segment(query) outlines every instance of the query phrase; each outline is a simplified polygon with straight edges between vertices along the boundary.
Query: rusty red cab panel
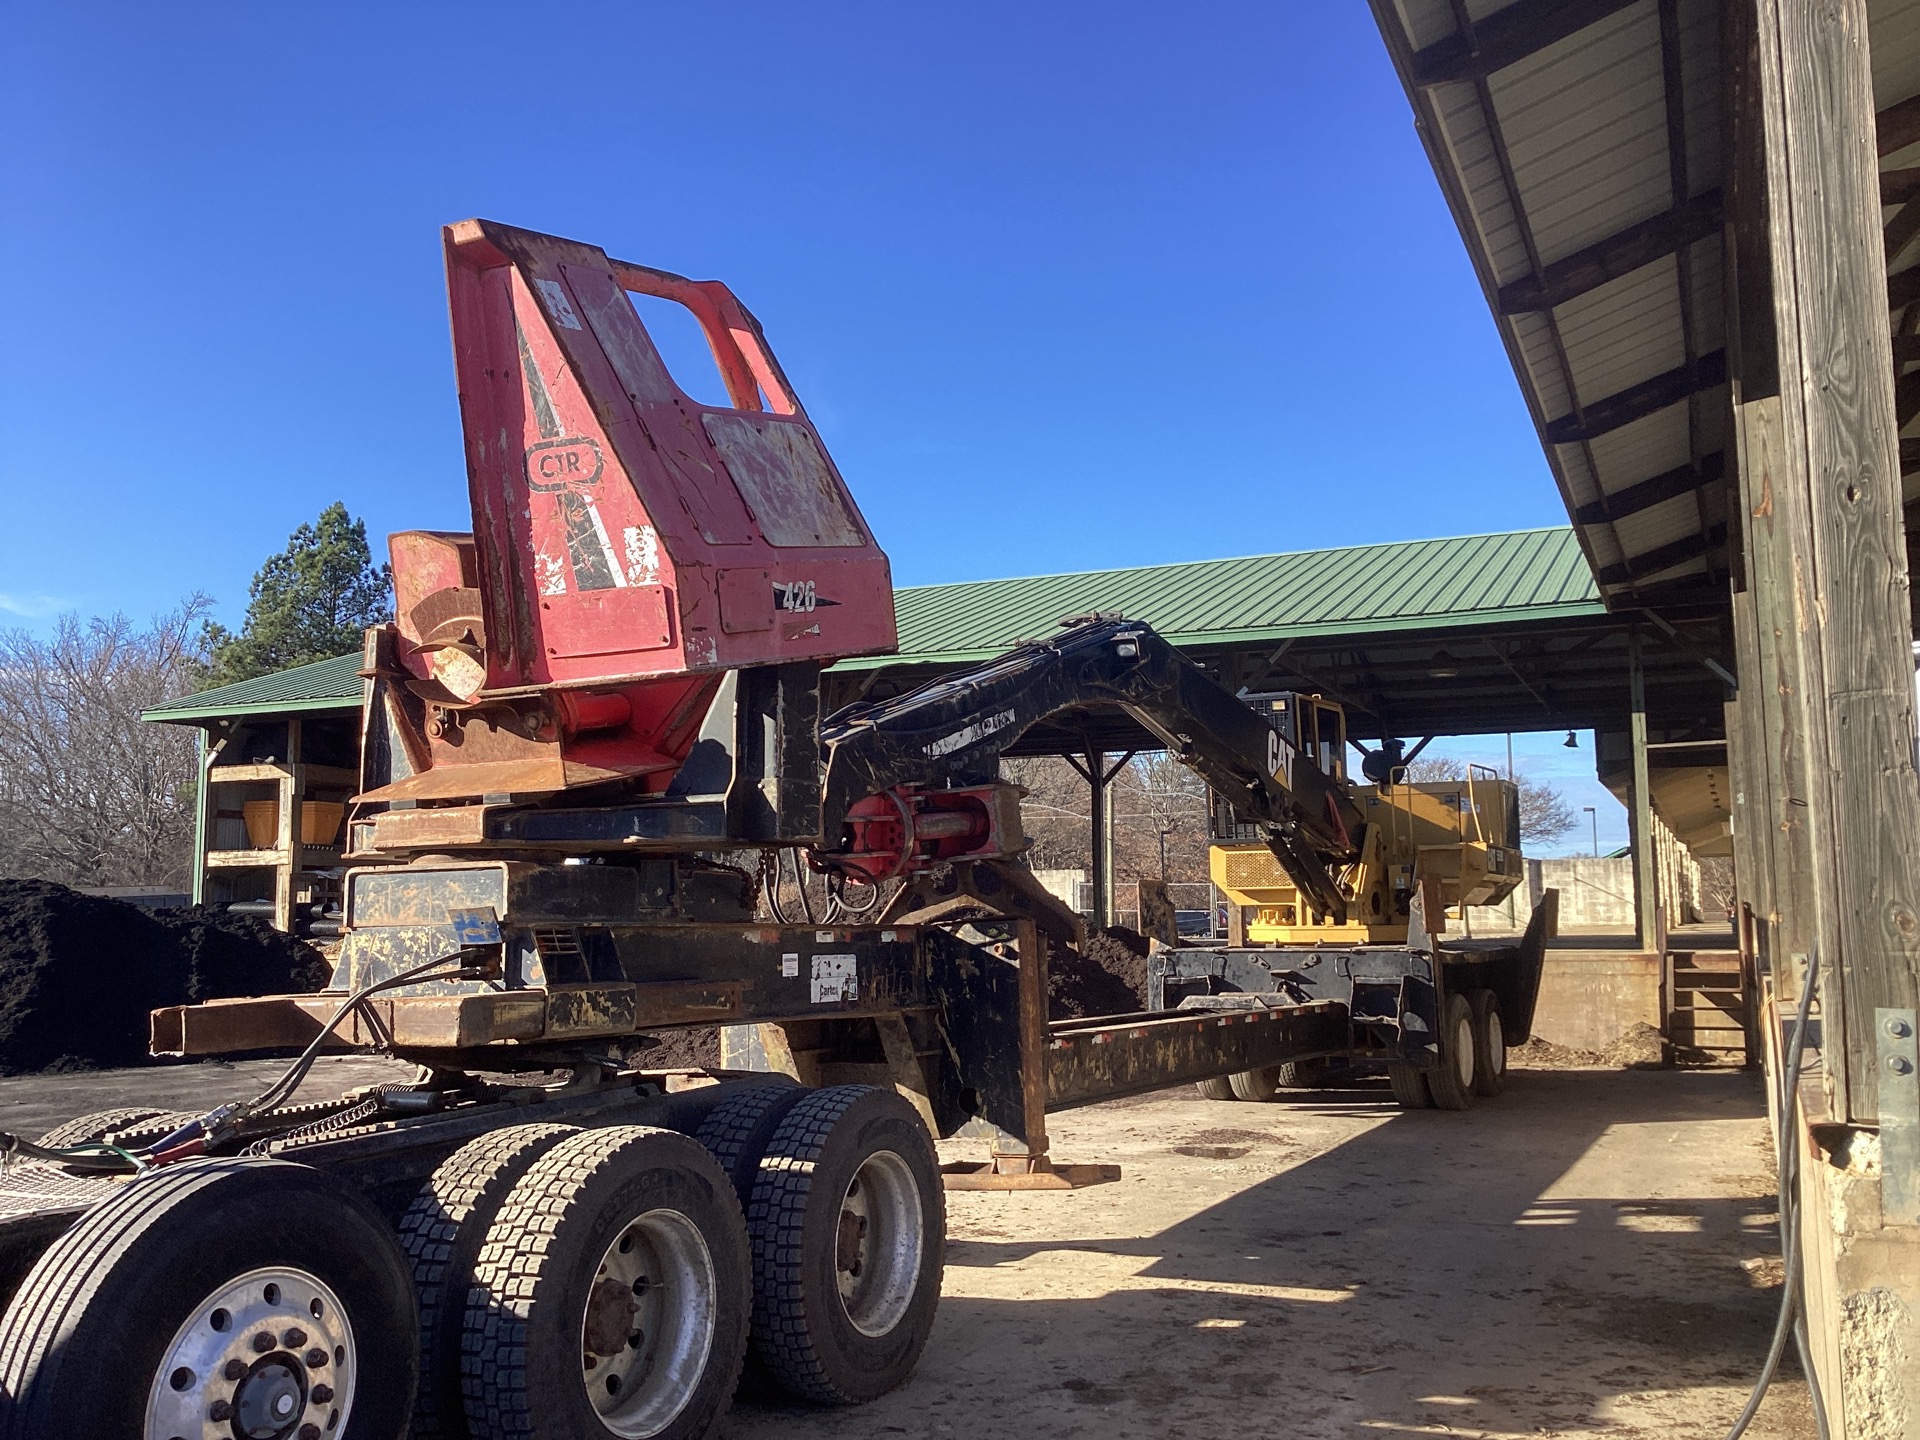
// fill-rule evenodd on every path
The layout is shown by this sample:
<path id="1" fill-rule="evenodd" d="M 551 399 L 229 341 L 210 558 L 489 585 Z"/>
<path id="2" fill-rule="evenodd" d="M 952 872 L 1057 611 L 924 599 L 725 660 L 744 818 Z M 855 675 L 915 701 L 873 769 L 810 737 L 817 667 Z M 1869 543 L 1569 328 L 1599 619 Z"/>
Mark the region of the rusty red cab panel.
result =
<path id="1" fill-rule="evenodd" d="M 589 245 L 474 219 L 444 230 L 454 346 L 477 546 L 461 537 L 409 532 L 392 538 L 402 664 L 468 699 L 713 673 L 741 667 L 889 652 L 897 645 L 889 565 L 752 317 L 725 286 L 622 262 Z M 699 404 L 674 383 L 628 294 L 657 296 L 686 306 L 704 328 L 734 408 Z M 485 637 L 463 647 L 452 642 L 461 617 L 479 615 Z"/>

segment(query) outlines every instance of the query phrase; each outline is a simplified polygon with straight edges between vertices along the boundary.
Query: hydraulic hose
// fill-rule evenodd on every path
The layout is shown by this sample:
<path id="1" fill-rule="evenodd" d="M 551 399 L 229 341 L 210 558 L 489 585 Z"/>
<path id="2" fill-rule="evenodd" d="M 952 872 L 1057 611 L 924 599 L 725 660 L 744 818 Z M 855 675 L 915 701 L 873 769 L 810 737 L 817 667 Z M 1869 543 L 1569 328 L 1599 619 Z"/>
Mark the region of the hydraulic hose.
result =
<path id="1" fill-rule="evenodd" d="M 1729 1431 L 1726 1440 L 1742 1440 L 1772 1383 L 1789 1337 L 1794 1341 L 1809 1388 L 1819 1440 L 1830 1440 L 1822 1398 L 1807 1339 L 1803 1316 L 1798 1315 L 1804 1258 L 1797 1242 L 1798 1205 L 1795 1192 L 1798 1167 L 1797 1123 L 1799 1086 L 1806 1031 L 1819 971 L 1818 946 L 1809 954 L 1780 1093 L 1776 1096 L 1776 1181 L 1784 1276 L 1781 1302 L 1766 1360 L 1744 1407 Z"/>

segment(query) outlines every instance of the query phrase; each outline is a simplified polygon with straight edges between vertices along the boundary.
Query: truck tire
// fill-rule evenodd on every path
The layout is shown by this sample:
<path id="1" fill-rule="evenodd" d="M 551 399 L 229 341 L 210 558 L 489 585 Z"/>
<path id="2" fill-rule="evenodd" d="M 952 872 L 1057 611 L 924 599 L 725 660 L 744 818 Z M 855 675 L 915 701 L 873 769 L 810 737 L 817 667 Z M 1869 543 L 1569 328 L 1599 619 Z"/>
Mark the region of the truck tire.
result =
<path id="1" fill-rule="evenodd" d="M 1508 1061 L 1503 1024 L 1497 998 L 1492 990 L 1482 989 L 1473 993 L 1470 1001 L 1474 1020 L 1475 1060 L 1474 1087 L 1476 1094 L 1485 1097 L 1496 1097 L 1506 1088 Z"/>
<path id="2" fill-rule="evenodd" d="M 810 1092 L 796 1084 L 762 1086 L 733 1095 L 715 1107 L 699 1127 L 694 1137 L 707 1148 L 733 1184 L 744 1213 L 751 1200 L 752 1189 L 765 1148 L 789 1110 Z"/>
<path id="3" fill-rule="evenodd" d="M 135 1107 L 110 1109 L 79 1117 L 54 1127 L 41 1136 L 37 1144 L 52 1148 L 67 1148 L 100 1141 L 106 1136 L 128 1130 L 159 1131 L 162 1139 L 168 1131 L 198 1116 L 184 1112 L 168 1112 L 153 1108 Z"/>
<path id="4" fill-rule="evenodd" d="M 512 1188 L 534 1163 L 560 1141 L 577 1132 L 576 1127 L 554 1124 L 529 1124 L 487 1133 L 469 1142 L 438 1166 L 404 1213 L 398 1227 L 400 1245 L 409 1262 L 419 1307 L 419 1378 L 410 1433 L 414 1440 L 467 1440 L 470 1432 L 465 1420 L 461 1386 L 461 1348 L 465 1311 L 473 1266 L 488 1229 Z"/>
<path id="5" fill-rule="evenodd" d="M 1202 1099 L 1221 1101 L 1236 1099 L 1229 1077 L 1212 1077 L 1194 1082 Z"/>
<path id="6" fill-rule="evenodd" d="M 275 1159 L 190 1160 L 133 1180 L 89 1212 L 39 1259 L 0 1324 L 0 1393 L 12 1398 L 0 1416 L 3 1440 L 41 1440 L 54 1436 L 202 1436 L 211 1420 L 233 1419 L 236 1431 L 291 1433 L 300 1415 L 330 1440 L 400 1440 L 415 1385 L 416 1347 L 414 1298 L 403 1259 L 385 1220 L 357 1194 L 317 1170 Z"/>
<path id="7" fill-rule="evenodd" d="M 750 1288 L 749 1248 L 738 1201 L 714 1158 L 689 1136 L 654 1127 L 624 1126 L 582 1131 L 555 1144 L 515 1183 L 484 1238 L 473 1272 L 464 1321 L 462 1390 L 467 1423 L 475 1440 L 587 1440 L 591 1437 L 644 1436 L 654 1440 L 692 1440 L 710 1433 L 731 1400 L 747 1344 Z"/>
<path id="8" fill-rule="evenodd" d="M 945 1234 L 944 1194 L 932 1140 L 915 1110 L 895 1092 L 861 1086 L 840 1086 L 810 1093 L 790 1110 L 766 1148 L 747 1214 L 754 1259 L 753 1347 L 771 1379 L 795 1396 L 826 1404 L 858 1403 L 876 1398 L 902 1384 L 917 1363 L 931 1329 L 941 1289 Z"/>
<path id="9" fill-rule="evenodd" d="M 1388 1062 L 1388 1075 L 1390 1087 L 1395 1101 L 1402 1109 L 1413 1110 L 1432 1108 L 1433 1102 L 1428 1087 L 1425 1073 L 1405 1061 L 1394 1060 Z"/>
<path id="10" fill-rule="evenodd" d="M 1277 1066 L 1233 1073 L 1228 1079 L 1231 1094 L 1237 1099 L 1246 1102 L 1268 1102 L 1274 1100 L 1277 1094 L 1276 1074 Z"/>
<path id="11" fill-rule="evenodd" d="M 1436 1109 L 1462 1111 L 1471 1108 L 1475 1096 L 1476 1060 L 1475 1026 L 1472 1007 L 1464 995 L 1453 993 L 1445 996 L 1440 1007 L 1440 1053 L 1437 1064 L 1424 1074 Z"/>
<path id="12" fill-rule="evenodd" d="M 1323 1084 L 1327 1073 L 1327 1063 L 1324 1059 L 1283 1062 L 1273 1069 L 1275 1085 L 1281 1089 L 1299 1089 L 1316 1088 Z"/>

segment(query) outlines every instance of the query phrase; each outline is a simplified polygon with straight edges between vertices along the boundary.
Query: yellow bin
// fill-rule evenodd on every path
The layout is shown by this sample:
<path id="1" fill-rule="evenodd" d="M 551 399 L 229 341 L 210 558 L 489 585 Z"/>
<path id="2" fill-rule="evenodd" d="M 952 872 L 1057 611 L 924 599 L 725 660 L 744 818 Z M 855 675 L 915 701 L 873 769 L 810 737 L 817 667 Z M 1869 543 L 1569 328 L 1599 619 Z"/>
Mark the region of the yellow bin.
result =
<path id="1" fill-rule="evenodd" d="M 304 801 L 302 805 L 300 843 L 304 845 L 324 845 L 333 843 L 337 837 L 345 814 L 345 804 L 338 802 Z M 244 801 L 242 809 L 250 846 L 255 849 L 275 849 L 277 844 L 279 825 L 279 804 L 276 799 Z"/>

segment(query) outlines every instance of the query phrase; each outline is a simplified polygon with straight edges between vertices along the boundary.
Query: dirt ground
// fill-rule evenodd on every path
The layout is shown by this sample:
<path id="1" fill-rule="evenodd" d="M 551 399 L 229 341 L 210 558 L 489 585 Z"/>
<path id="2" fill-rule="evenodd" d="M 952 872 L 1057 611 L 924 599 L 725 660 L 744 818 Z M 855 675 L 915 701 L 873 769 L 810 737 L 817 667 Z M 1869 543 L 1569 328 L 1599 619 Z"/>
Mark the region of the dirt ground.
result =
<path id="1" fill-rule="evenodd" d="M 865 1408 L 833 1410 L 740 1402 L 723 1428 L 725 1440 L 1022 1434 L 1187 1440 L 1430 1435 L 1713 1438 L 1724 1434 L 1764 1353 L 1779 1292 L 1771 1179 L 1759 1079 L 1739 1072 L 1558 1070 L 1518 1072 L 1509 1094 L 1463 1115 L 1397 1112 L 1378 1083 L 1265 1105 L 1202 1101 L 1190 1088 L 1054 1117 L 1054 1153 L 1064 1160 L 1120 1162 L 1122 1181 L 1067 1194 L 948 1196 L 951 1238 L 942 1307 L 926 1357 L 909 1385 Z M 180 1107 L 253 1092 L 282 1068 L 277 1061 L 0 1080 L 0 1128 L 34 1133 L 72 1115 L 142 1098 Z M 1803 1384 L 1791 1374 L 1770 1395 L 1750 1435 L 1776 1440 L 1813 1434 Z M 328 1093 L 395 1074 L 388 1062 L 329 1058 L 317 1067 L 311 1090 Z M 981 1142 L 945 1142 L 945 1159 L 981 1156 Z"/>
<path id="2" fill-rule="evenodd" d="M 1303 1103 L 1260 1105 L 1202 1100 L 1190 1089 L 1055 1117 L 1053 1150 L 1063 1160 L 1120 1162 L 1122 1181 L 1069 1194 L 948 1196 L 951 1240 L 942 1309 L 918 1375 L 900 1391 L 860 1410 L 827 1412 L 738 1405 L 727 1438 L 1020 1435 L 1242 1440 L 1380 1435 L 1721 1437 L 1765 1353 L 1777 1296 L 1777 1244 L 1760 1080 L 1734 1071 L 1520 1072 L 1507 1095 L 1464 1114 L 1400 1114 L 1381 1087 L 1303 1094 Z M 1804 1388 L 1796 1378 L 1775 1387 L 1750 1434 L 1776 1440 L 1813 1434 Z M 982 1153 L 982 1146 L 946 1143 L 947 1158 Z"/>

